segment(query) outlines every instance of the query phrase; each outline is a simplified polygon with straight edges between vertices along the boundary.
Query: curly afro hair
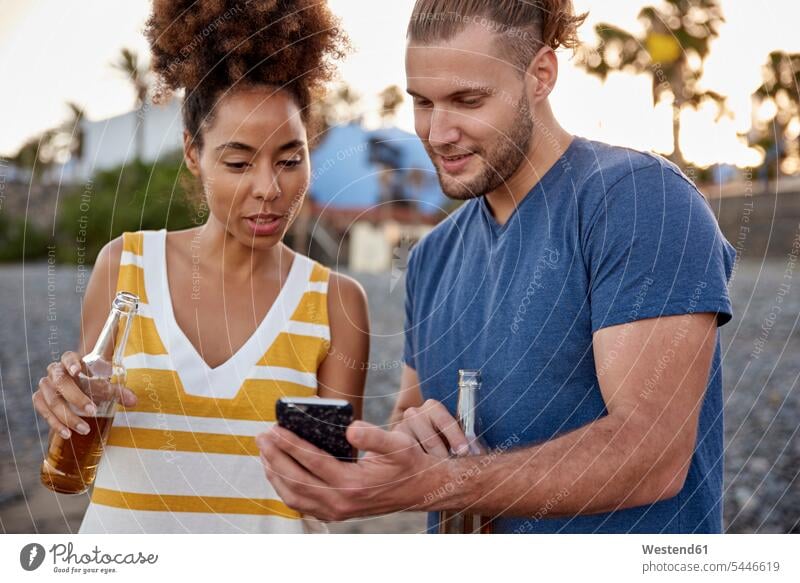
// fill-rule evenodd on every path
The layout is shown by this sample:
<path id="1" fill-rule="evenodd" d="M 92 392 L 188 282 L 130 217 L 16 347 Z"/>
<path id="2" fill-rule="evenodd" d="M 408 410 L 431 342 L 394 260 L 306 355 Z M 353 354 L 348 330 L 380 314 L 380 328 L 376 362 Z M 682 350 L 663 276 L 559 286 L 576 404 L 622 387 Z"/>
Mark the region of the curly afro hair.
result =
<path id="1" fill-rule="evenodd" d="M 324 0 L 154 0 L 152 13 L 146 24 L 145 34 L 151 46 L 153 71 L 157 77 L 155 100 L 164 101 L 175 91 L 183 89 L 185 94 L 182 110 L 184 127 L 198 146 L 202 147 L 201 125 L 211 121 L 215 104 L 224 93 L 237 86 L 269 85 L 286 90 L 295 98 L 307 125 L 314 121 L 310 119 L 311 103 L 321 95 L 325 84 L 334 74 L 333 60 L 343 57 L 348 47 L 348 40 Z"/>

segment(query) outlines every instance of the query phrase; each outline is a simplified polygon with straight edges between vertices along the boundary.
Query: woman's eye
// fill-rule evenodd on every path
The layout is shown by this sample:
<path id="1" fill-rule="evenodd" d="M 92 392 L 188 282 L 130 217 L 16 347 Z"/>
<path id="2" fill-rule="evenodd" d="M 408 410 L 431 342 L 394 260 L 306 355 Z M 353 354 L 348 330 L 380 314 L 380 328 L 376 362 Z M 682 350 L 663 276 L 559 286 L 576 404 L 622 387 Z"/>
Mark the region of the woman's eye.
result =
<path id="1" fill-rule="evenodd" d="M 280 161 L 278 164 L 283 167 L 288 168 L 296 167 L 302 163 L 302 159 L 297 158 L 299 159 L 293 159 Z"/>
<path id="2" fill-rule="evenodd" d="M 250 164 L 246 162 L 224 162 L 225 166 L 232 169 L 236 169 L 239 170 L 247 168 Z"/>

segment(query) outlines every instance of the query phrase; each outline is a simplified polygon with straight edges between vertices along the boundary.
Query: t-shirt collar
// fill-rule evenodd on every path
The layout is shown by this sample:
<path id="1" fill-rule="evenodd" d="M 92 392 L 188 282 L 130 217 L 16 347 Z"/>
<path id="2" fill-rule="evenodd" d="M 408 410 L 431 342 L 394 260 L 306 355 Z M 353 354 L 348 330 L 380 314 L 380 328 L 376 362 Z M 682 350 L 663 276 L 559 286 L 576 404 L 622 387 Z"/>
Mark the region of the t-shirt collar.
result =
<path id="1" fill-rule="evenodd" d="M 503 226 L 498 223 L 492 214 L 485 196 L 479 197 L 478 204 L 486 223 L 495 236 L 500 236 L 507 231 L 510 224 L 519 218 L 520 209 L 530 200 L 534 198 L 537 190 L 544 192 L 563 175 L 566 170 L 570 167 L 569 161 L 579 141 L 584 139 L 575 134 L 570 144 L 559 159 L 550 167 L 540 179 L 523 198 L 513 211 Z"/>

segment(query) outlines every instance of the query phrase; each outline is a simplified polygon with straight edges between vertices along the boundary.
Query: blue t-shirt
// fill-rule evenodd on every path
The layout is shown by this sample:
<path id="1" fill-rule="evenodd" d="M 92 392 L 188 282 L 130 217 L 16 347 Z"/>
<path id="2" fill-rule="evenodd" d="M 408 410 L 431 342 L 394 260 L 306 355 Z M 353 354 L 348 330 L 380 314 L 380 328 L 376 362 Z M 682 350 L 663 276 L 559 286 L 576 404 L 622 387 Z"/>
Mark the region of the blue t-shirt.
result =
<path id="1" fill-rule="evenodd" d="M 483 385 L 477 408 L 478 427 L 489 447 L 503 449 L 522 447 L 552 439 L 608 414 L 598 384 L 598 365 L 593 358 L 592 335 L 598 329 L 646 318 L 700 312 L 716 312 L 719 326 L 733 318 L 727 288 L 737 254 L 725 239 L 705 198 L 675 165 L 658 156 L 576 137 L 562 157 L 524 198 L 503 227 L 496 223 L 483 197 L 466 202 L 422 240 L 410 254 L 406 285 L 406 319 L 404 361 L 418 373 L 423 398 L 440 400 L 454 414 L 457 406 L 457 369 L 481 369 Z M 700 414 L 697 442 L 685 486 L 676 497 L 653 504 L 602 514 L 557 518 L 543 516 L 496 519 L 495 532 L 648 533 L 721 532 L 722 524 L 723 427 L 719 331 L 706 393 Z M 433 528 L 435 513 L 429 514 L 429 527 Z"/>

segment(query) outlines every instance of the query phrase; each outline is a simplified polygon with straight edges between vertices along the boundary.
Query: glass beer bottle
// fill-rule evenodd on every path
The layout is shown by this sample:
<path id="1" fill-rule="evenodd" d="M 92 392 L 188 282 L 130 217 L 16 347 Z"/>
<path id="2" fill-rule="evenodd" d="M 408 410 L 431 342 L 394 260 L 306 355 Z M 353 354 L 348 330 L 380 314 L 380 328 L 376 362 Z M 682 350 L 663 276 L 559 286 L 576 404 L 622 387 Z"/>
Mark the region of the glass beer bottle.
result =
<path id="1" fill-rule="evenodd" d="M 480 441 L 476 431 L 476 407 L 478 394 L 481 386 L 481 376 L 479 370 L 467 370 L 461 369 L 459 373 L 458 386 L 459 390 L 456 416 L 458 422 L 468 441 L 469 447 L 469 455 L 476 455 L 487 452 Z M 490 518 L 466 511 L 447 510 L 439 512 L 438 521 L 438 534 L 490 534 L 492 530 L 492 523 Z"/>
<path id="2" fill-rule="evenodd" d="M 51 430 L 47 455 L 41 465 L 40 476 L 43 485 L 56 492 L 67 494 L 79 494 L 87 491 L 94 481 L 104 445 L 114 417 L 118 395 L 118 387 L 125 384 L 125 370 L 122 363 L 125 348 L 133 319 L 138 309 L 138 297 L 128 292 L 119 292 L 113 300 L 111 310 L 93 349 L 81 359 L 82 370 L 73 378 L 77 385 L 93 402 L 97 409 L 95 416 L 89 416 L 70 405 L 73 412 L 89 425 L 90 431 L 85 436 L 72 429 L 70 438 L 65 439 L 56 431 Z"/>

